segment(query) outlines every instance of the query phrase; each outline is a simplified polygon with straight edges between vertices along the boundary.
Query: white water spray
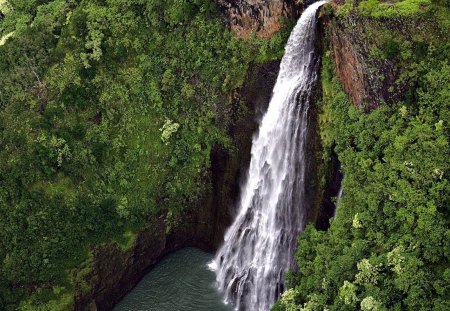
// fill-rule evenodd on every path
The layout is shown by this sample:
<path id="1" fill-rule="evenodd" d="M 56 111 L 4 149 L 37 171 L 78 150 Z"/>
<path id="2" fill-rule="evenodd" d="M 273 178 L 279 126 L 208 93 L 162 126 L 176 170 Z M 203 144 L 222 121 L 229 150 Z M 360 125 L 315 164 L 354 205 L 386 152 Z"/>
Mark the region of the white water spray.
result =
<path id="1" fill-rule="evenodd" d="M 283 274 L 294 265 L 293 258 L 297 236 L 305 228 L 307 212 L 305 205 L 306 148 L 308 129 L 308 115 L 311 98 L 312 89 L 317 79 L 318 57 L 315 49 L 317 10 L 327 1 L 321 1 L 313 4 L 305 10 L 291 34 L 285 49 L 285 54 L 281 62 L 279 74 L 268 109 L 261 122 L 258 136 L 253 139 L 251 160 L 247 180 L 242 189 L 238 215 L 226 234 L 224 243 L 218 252 L 211 266 L 216 270 L 218 287 L 224 293 L 226 301 L 232 303 L 236 310 L 267 311 L 276 301 L 283 290 Z"/>

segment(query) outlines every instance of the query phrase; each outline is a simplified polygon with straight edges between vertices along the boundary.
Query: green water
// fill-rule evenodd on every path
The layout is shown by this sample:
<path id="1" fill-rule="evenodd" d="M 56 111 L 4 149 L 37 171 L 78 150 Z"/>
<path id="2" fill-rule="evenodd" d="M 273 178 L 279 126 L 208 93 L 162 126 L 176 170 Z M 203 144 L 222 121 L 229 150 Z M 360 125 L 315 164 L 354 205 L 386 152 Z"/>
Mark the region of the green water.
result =
<path id="1" fill-rule="evenodd" d="M 186 248 L 169 255 L 165 258 L 149 273 L 144 278 L 136 287 L 133 291 L 126 296 L 112 311 L 190 311 L 230 311 L 231 308 L 223 304 L 222 300 L 214 286 L 215 274 L 207 268 L 208 262 L 212 259 L 212 255 L 195 248 Z"/>

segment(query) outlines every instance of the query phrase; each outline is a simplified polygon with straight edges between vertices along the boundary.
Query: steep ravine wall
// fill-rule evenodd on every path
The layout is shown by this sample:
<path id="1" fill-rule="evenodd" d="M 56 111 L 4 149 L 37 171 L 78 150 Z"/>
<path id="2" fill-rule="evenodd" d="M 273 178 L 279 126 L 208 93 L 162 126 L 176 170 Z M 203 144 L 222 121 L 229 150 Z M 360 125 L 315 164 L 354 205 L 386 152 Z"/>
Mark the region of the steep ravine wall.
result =
<path id="1" fill-rule="evenodd" d="M 236 111 L 227 116 L 231 120 L 228 130 L 234 146 L 231 150 L 216 145 L 211 155 L 210 189 L 205 189 L 205 196 L 193 206 L 188 206 L 174 228 L 169 233 L 164 221 L 165 215 L 149 221 L 148 229 L 138 233 L 133 245 L 126 250 L 122 250 L 117 244 L 113 243 L 98 246 L 93 250 L 92 267 L 86 274 L 79 279 L 76 289 L 74 309 L 78 311 L 89 310 L 109 310 L 122 299 L 159 260 L 169 253 L 184 247 L 194 246 L 212 252 L 216 250 L 233 218 L 235 203 L 238 199 L 240 183 L 243 179 L 249 163 L 252 137 L 258 126 L 258 121 L 269 102 L 279 69 L 279 62 L 269 62 L 262 65 L 255 65 L 250 70 L 244 86 L 236 97 L 236 102 L 240 101 L 244 103 L 246 112 Z M 217 0 L 230 28 L 239 36 L 245 38 L 253 32 L 262 37 L 269 37 L 281 28 L 281 17 L 298 17 L 302 7 L 293 0 Z"/>
<path id="2" fill-rule="evenodd" d="M 149 221 L 148 229 L 138 233 L 137 237 L 132 246 L 124 251 L 117 244 L 113 243 L 98 246 L 93 250 L 92 269 L 82 277 L 76 287 L 75 305 L 74 309 L 78 311 L 91 310 L 109 310 L 123 298 L 160 259 L 169 253 L 184 247 L 196 247 L 210 252 L 215 251 L 222 241 L 226 228 L 230 225 L 239 191 L 239 183 L 247 169 L 250 158 L 250 153 L 252 136 L 258 125 L 258 120 L 270 99 L 272 90 L 275 83 L 279 67 L 279 62 L 269 62 L 261 65 L 255 65 L 249 71 L 247 82 L 236 97 L 236 102 L 245 103 L 246 113 L 237 111 L 231 115 L 231 125 L 228 130 L 235 147 L 230 151 L 220 146 L 216 146 L 211 155 L 210 189 L 205 189 L 205 195 L 196 204 L 187 207 L 177 225 L 169 231 L 164 220 L 165 214 Z"/>
<path id="3" fill-rule="evenodd" d="M 315 112 L 315 126 L 316 152 L 314 157 L 316 165 L 315 175 L 316 181 L 316 203 L 314 206 L 313 214 L 310 220 L 318 230 L 328 230 L 330 223 L 330 219 L 334 216 L 336 209 L 336 198 L 341 187 L 342 177 L 339 160 L 337 156 L 334 152 L 332 146 L 326 146 L 322 140 L 322 131 L 320 118 L 320 114 L 324 112 L 320 108 L 320 103 L 323 99 L 323 93 L 322 84 L 318 88 L 318 96 L 314 106 Z M 319 14 L 319 31 L 317 41 L 318 48 L 322 56 L 325 51 L 329 50 L 331 45 L 330 34 L 332 26 L 330 17 L 326 10 L 322 7 Z M 320 70 L 319 75 L 320 83 L 322 79 Z"/>
<path id="4" fill-rule="evenodd" d="M 307 156 L 306 162 L 305 183 L 305 205 L 308 210 L 306 212 L 306 218 L 309 223 L 315 223 L 320 216 L 323 197 L 323 192 L 324 182 L 322 176 L 321 177 L 323 169 L 326 165 L 323 161 L 321 156 L 322 152 L 322 146 L 320 138 L 319 110 L 317 104 L 322 99 L 322 90 L 320 86 L 320 74 L 318 74 L 315 84 L 312 88 L 311 101 L 308 116 L 308 121 L 307 148 L 306 152 Z M 319 65 L 321 62 L 321 55 L 323 52 L 324 43 L 322 39 L 324 34 L 324 26 L 318 19 L 318 24 L 315 43 L 315 52 Z"/>
<path id="5" fill-rule="evenodd" d="M 247 38 L 253 33 L 257 36 L 269 38 L 281 28 L 282 24 L 282 18 L 298 18 L 304 5 L 299 3 L 302 1 L 290 0 L 216 0 L 216 2 L 223 12 L 230 28 L 235 32 L 238 37 Z"/>
<path id="6" fill-rule="evenodd" d="M 139 233 L 132 247 L 123 252 L 115 243 L 99 246 L 93 251 L 93 269 L 82 279 L 86 282 L 78 284 L 74 310 L 109 310 L 122 299 L 161 258 L 169 253 L 184 247 L 193 246 L 208 251 L 214 251 L 222 241 L 226 229 L 231 223 L 239 193 L 239 183 L 244 177 L 250 157 L 252 135 L 257 129 L 257 122 L 269 101 L 278 71 L 278 62 L 271 62 L 261 65 L 255 65 L 249 72 L 246 83 L 235 100 L 245 102 L 247 112 L 243 117 L 242 112 L 232 113 L 229 133 L 233 140 L 234 150 L 229 150 L 217 145 L 211 155 L 211 165 L 210 188 L 198 203 L 187 208 L 179 224 L 169 232 L 164 221 L 165 215 L 149 221 L 149 228 Z M 336 70 L 336 75 L 355 104 L 365 111 L 379 106 L 380 102 L 377 98 L 392 100 L 395 96 L 385 93 L 395 79 L 395 69 L 392 77 L 381 78 L 370 74 L 368 70 L 375 65 L 365 55 L 364 48 L 360 46 L 364 41 L 362 28 L 353 34 L 351 26 L 357 21 L 344 20 L 323 14 L 320 20 L 321 26 L 318 34 L 317 49 L 322 52 L 325 44 L 332 49 Z M 334 214 L 335 206 L 332 199 L 337 195 L 342 177 L 339 171 L 339 161 L 335 156 L 325 162 L 322 157 L 323 149 L 320 138 L 320 125 L 318 121 L 318 108 L 314 104 L 310 113 L 310 132 L 308 140 L 308 151 L 311 156 L 308 166 L 308 182 L 307 197 L 312 202 L 308 217 L 318 229 L 327 230 L 330 217 Z M 291 5 L 290 14 L 299 14 L 302 8 L 292 1 L 250 0 L 218 0 L 229 19 L 230 26 L 239 36 L 245 37 L 253 31 L 262 36 L 270 36 L 270 14 L 275 3 L 283 3 L 283 7 Z M 321 90 L 318 86 L 314 95 L 315 100 L 319 101 L 321 97 Z M 255 16 L 255 24 L 243 22 L 250 16 Z M 251 4 L 253 15 L 248 15 L 244 9 Z M 385 63 L 386 72 L 390 72 L 392 64 Z M 239 10 L 227 11 L 226 7 L 231 8 L 237 5 Z"/>
<path id="7" fill-rule="evenodd" d="M 394 21 L 387 19 L 373 19 L 351 11 L 348 15 L 335 15 L 339 2 L 335 0 L 322 8 L 320 20 L 322 35 L 320 40 L 324 46 L 324 51 L 328 51 L 333 62 L 334 73 L 351 101 L 358 109 L 367 113 L 382 105 L 395 103 L 405 99 L 407 87 L 407 82 L 399 80 L 401 74 L 399 65 L 392 58 L 374 55 L 375 52 L 385 54 L 389 51 L 389 47 L 395 40 L 390 33 L 400 32 L 406 38 L 411 36 L 409 29 L 414 29 L 414 23 L 410 21 Z M 340 190 L 343 176 L 340 170 L 340 162 L 334 150 L 334 145 L 326 146 L 327 150 L 321 150 L 327 160 L 322 160 L 319 165 L 321 184 L 321 201 L 316 220 L 316 228 L 320 230 L 327 230 L 329 226 L 329 221 L 334 215 L 336 207 L 335 202 Z M 319 125 L 319 134 L 321 130 Z"/>
<path id="8" fill-rule="evenodd" d="M 322 34 L 320 40 L 324 46 L 324 51 L 330 51 L 335 70 L 334 74 L 338 79 L 344 90 L 355 106 L 362 111 L 369 112 L 384 104 L 391 104 L 405 99 L 407 84 L 399 81 L 400 73 L 399 65 L 393 60 L 386 57 L 378 57 L 371 55 L 376 51 L 385 51 L 393 39 L 386 31 L 387 28 L 391 32 L 398 31 L 405 37 L 411 36 L 409 29 L 414 28 L 414 23 L 410 24 L 405 21 L 394 21 L 387 19 L 372 19 L 353 12 L 345 16 L 338 16 L 334 13 L 341 1 L 335 0 L 322 8 L 320 20 Z M 334 216 L 336 207 L 335 203 L 341 189 L 341 184 L 343 176 L 340 170 L 340 163 L 333 146 L 327 146 L 328 150 L 321 150 L 327 160 L 319 162 L 321 195 L 320 204 L 316 219 L 316 228 L 320 230 L 328 230 L 330 218 Z M 374 38 L 374 32 L 379 36 Z M 321 132 L 320 125 L 318 131 Z"/>
<path id="9" fill-rule="evenodd" d="M 329 25 L 328 39 L 331 43 L 337 76 L 344 90 L 355 105 L 362 110 L 368 112 L 384 104 L 390 104 L 404 99 L 407 87 L 404 83 L 399 82 L 400 71 L 397 62 L 389 57 L 389 53 L 395 52 L 396 46 L 396 41 L 390 34 L 396 31 L 404 32 L 404 37 L 409 37 L 408 29 L 418 27 L 413 23 L 409 26 L 407 21 L 397 22 L 387 19 L 373 19 L 355 13 L 351 13 L 346 16 L 331 16 L 328 21 Z M 383 56 L 375 55 L 380 52 Z"/>

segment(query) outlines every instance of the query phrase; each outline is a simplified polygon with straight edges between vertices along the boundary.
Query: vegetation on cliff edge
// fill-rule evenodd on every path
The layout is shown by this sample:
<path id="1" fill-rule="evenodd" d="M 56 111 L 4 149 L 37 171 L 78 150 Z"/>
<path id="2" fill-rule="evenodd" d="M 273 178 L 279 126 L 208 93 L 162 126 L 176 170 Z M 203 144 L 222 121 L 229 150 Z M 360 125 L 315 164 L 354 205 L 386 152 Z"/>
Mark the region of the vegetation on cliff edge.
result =
<path id="1" fill-rule="evenodd" d="M 408 92 L 404 100 L 392 105 L 382 105 L 368 114 L 358 110 L 348 99 L 334 74 L 332 51 L 328 47 L 324 57 L 322 73 L 323 99 L 321 103 L 321 132 L 326 156 L 332 150 L 338 154 L 344 176 L 343 197 L 339 200 L 336 218 L 331 220 L 331 228 L 326 232 L 321 232 L 309 226 L 300 238 L 296 258 L 299 270 L 287 276 L 288 288 L 275 310 L 450 310 L 450 177 L 450 43 L 447 36 L 440 36 L 439 25 L 448 24 L 450 15 L 440 15 L 441 20 L 435 20 L 435 15 L 422 12 L 418 18 L 422 27 L 418 29 L 401 29 L 402 22 L 395 24 L 405 34 L 415 34 L 411 37 L 397 37 L 398 44 L 395 52 L 389 55 L 401 68 L 399 83 L 408 78 Z M 374 42 L 377 35 L 392 26 L 392 20 L 386 20 L 366 35 Z M 434 30 L 430 32 L 427 23 L 434 25 Z M 433 10 L 448 10 L 443 7 L 434 7 Z M 380 53 L 377 57 L 387 57 Z"/>
<path id="2" fill-rule="evenodd" d="M 162 212 L 166 214 L 169 227 L 176 224 L 185 206 L 192 205 L 203 192 L 207 192 L 211 149 L 215 143 L 232 148 L 227 130 L 232 114 L 241 109 L 235 94 L 242 85 L 250 63 L 279 57 L 287 33 L 279 33 L 271 40 L 238 40 L 225 28 L 213 1 L 157 0 L 2 0 L 0 9 L 6 17 L 0 19 L 0 146 L 0 310 L 15 310 L 20 302 L 20 310 L 65 310 L 72 304 L 74 280 L 83 277 L 89 269 L 89 251 L 91 246 L 116 239 L 124 248 L 132 244 L 133 233 L 146 225 L 146 220 Z"/>

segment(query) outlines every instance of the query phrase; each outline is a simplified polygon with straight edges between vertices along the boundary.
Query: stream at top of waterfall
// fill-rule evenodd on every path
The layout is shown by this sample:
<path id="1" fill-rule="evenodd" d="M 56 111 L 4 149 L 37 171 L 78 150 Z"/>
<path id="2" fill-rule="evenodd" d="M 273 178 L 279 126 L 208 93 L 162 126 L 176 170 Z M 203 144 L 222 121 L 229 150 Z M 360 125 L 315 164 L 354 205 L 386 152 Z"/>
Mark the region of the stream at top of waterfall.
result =
<path id="1" fill-rule="evenodd" d="M 223 300 L 215 287 L 215 274 L 208 268 L 208 264 L 212 259 L 212 255 L 195 248 L 185 248 L 166 256 L 154 269 L 145 276 L 132 292 L 131 292 L 112 310 L 117 311 L 225 311 L 232 311 L 231 307 L 224 304 Z"/>

